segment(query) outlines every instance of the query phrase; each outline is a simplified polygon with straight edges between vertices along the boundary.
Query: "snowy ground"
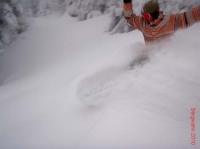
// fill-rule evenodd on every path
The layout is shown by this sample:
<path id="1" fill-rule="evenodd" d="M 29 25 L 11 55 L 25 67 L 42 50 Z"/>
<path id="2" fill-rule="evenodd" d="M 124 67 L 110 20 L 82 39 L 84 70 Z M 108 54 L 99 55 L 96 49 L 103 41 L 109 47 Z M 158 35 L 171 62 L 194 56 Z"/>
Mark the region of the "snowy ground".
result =
<path id="1" fill-rule="evenodd" d="M 67 16 L 64 16 L 58 19 L 50 18 L 40 18 L 33 21 L 31 26 L 27 32 L 23 34 L 9 47 L 8 52 L 4 57 L 2 65 L 5 66 L 6 78 L 0 88 L 0 149 L 7 149 L 125 149 L 200 149 L 200 120 L 199 116 L 200 110 L 200 71 L 199 67 L 200 61 L 200 29 L 200 24 L 197 24 L 187 30 L 178 32 L 167 45 L 162 45 L 162 48 L 154 48 L 149 54 L 149 61 L 142 65 L 138 65 L 133 69 L 129 70 L 128 67 L 132 60 L 144 49 L 142 34 L 138 31 L 134 31 L 130 33 L 122 34 L 110 35 L 104 32 L 109 22 L 108 16 L 104 16 L 80 22 Z M 191 108 L 196 108 L 195 130 L 197 135 L 196 146 L 191 146 Z"/>

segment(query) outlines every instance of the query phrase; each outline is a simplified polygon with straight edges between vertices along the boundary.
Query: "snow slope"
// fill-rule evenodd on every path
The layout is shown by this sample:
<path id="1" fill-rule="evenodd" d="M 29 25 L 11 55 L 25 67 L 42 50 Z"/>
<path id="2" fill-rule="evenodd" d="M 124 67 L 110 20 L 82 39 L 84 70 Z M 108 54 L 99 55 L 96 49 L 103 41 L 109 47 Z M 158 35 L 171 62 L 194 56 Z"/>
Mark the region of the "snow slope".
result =
<path id="1" fill-rule="evenodd" d="M 199 139 L 194 147 L 191 144 L 191 123 L 190 116 L 191 108 L 197 108 L 196 115 L 196 130 L 197 138 L 199 138 L 200 120 L 199 116 L 200 110 L 200 73 L 199 66 L 200 60 L 199 23 L 184 31 L 180 31 L 172 38 L 173 40 L 160 48 L 145 48 L 142 35 L 139 31 L 135 31 L 125 34 L 110 35 L 104 31 L 109 22 L 108 16 L 103 16 L 85 21 L 79 22 L 67 16 L 64 16 L 58 19 L 52 18 L 40 18 L 34 20 L 29 30 L 23 34 L 9 47 L 8 52 L 4 57 L 4 66 L 7 77 L 0 89 L 0 149 L 69 149 L 73 148 L 80 149 L 147 149 L 189 149 L 191 148 L 196 149 L 200 147 Z M 142 65 L 137 65 L 132 69 L 128 69 L 129 65 L 143 50 L 149 50 L 149 60 Z"/>

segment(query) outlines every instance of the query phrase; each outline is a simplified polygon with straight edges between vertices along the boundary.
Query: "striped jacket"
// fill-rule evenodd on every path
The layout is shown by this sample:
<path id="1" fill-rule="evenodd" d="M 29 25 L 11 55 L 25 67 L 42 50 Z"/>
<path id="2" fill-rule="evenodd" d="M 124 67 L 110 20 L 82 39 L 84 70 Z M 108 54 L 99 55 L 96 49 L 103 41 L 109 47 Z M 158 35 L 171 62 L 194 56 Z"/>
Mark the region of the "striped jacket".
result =
<path id="1" fill-rule="evenodd" d="M 136 16 L 133 12 L 132 7 L 132 2 L 128 3 L 124 3 L 124 16 L 129 24 L 131 25 L 135 28 L 139 30 L 143 33 L 144 39 L 146 44 L 155 43 L 162 41 L 166 39 L 176 31 L 179 29 L 183 29 L 188 27 L 192 25 L 196 22 L 200 21 L 200 6 L 194 8 L 187 12 L 177 14 L 165 15 L 164 16 L 162 12 L 160 12 L 158 19 L 153 22 L 148 23 L 147 21 L 140 16 Z"/>

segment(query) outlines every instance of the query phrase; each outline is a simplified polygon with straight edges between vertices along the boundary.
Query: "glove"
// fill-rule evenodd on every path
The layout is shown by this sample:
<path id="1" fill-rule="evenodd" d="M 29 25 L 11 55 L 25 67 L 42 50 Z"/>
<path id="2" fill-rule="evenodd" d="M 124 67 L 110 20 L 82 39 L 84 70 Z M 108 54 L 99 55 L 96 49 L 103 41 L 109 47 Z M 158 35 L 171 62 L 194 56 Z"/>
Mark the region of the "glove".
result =
<path id="1" fill-rule="evenodd" d="M 128 3 L 132 2 L 132 0 L 124 0 L 124 3 Z"/>

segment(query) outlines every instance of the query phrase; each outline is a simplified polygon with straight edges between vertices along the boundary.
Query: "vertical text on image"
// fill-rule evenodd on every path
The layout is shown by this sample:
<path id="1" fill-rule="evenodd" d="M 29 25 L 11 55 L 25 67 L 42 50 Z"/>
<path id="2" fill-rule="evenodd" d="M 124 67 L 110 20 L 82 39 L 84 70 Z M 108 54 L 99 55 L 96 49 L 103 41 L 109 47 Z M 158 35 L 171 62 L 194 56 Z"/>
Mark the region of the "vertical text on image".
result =
<path id="1" fill-rule="evenodd" d="M 196 127 L 195 120 L 196 108 L 191 108 L 191 113 L 190 117 L 191 123 L 191 145 L 196 145 L 196 136 L 195 129 Z"/>

